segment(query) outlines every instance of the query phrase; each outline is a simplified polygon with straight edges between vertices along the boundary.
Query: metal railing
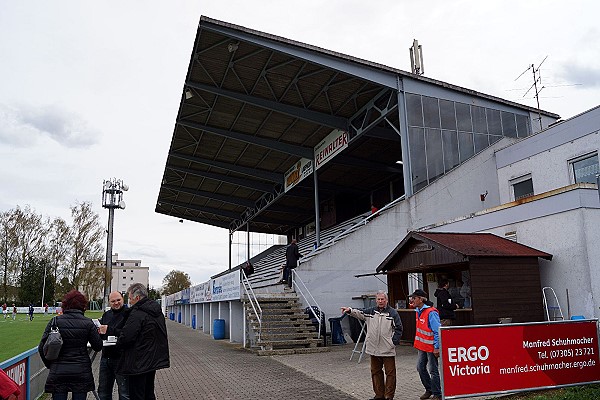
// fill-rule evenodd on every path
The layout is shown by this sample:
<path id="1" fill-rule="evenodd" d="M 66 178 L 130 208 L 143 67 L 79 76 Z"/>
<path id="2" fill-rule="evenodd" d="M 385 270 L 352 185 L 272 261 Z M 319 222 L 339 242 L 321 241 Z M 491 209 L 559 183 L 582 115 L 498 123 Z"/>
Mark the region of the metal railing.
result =
<path id="1" fill-rule="evenodd" d="M 304 260 L 300 259 L 299 263 L 306 261 L 313 255 L 319 251 L 323 248 L 333 244 L 341 238 L 361 226 L 365 225 L 372 219 L 391 208 L 401 201 L 405 200 L 405 195 L 403 195 L 398 198 L 387 204 L 383 207 L 374 213 L 367 213 L 363 214 L 364 217 L 359 221 L 349 227 L 333 237 L 319 247 L 312 250 L 304 257 Z"/>
<path id="2" fill-rule="evenodd" d="M 322 322 L 322 318 L 323 312 L 322 310 L 295 269 L 291 269 L 292 275 L 292 284 L 296 291 L 302 298 L 307 305 L 308 303 L 308 307 L 315 318 L 318 322 L 318 336 L 319 340 L 321 336 Z M 308 297 L 310 298 L 319 311 L 319 315 L 317 315 L 315 311 L 311 302 Z M 297 284 L 300 283 L 301 285 Z"/>
<path id="3" fill-rule="evenodd" d="M 248 279 L 244 271 L 242 269 L 241 272 L 242 285 L 252 307 L 252 309 L 257 319 L 259 327 L 256 336 L 258 341 L 260 341 L 262 330 L 262 320 L 263 312 L 258 301 L 256 296 Z"/>

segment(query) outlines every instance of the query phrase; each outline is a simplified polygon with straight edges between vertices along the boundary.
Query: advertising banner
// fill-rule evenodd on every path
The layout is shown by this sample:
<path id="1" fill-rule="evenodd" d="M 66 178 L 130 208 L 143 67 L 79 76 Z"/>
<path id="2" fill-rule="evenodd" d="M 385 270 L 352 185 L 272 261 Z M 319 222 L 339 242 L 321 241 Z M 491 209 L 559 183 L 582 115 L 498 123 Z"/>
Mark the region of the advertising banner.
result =
<path id="1" fill-rule="evenodd" d="M 20 394 L 17 398 L 19 400 L 23 400 L 27 399 L 27 357 L 17 363 L 5 369 L 5 372 L 8 376 L 11 379 L 19 386 Z"/>
<path id="2" fill-rule="evenodd" d="M 205 288 L 203 287 L 207 284 L 205 283 L 201 283 L 190 288 L 190 302 L 191 304 L 200 303 L 205 301 L 204 298 L 205 292 L 204 294 Z"/>
<path id="3" fill-rule="evenodd" d="M 312 174 L 313 170 L 312 164 L 312 160 L 304 158 L 302 158 L 284 174 L 284 188 L 285 192 L 287 192 L 301 181 Z"/>
<path id="4" fill-rule="evenodd" d="M 440 328 L 442 390 L 445 398 L 458 398 L 481 394 L 489 394 L 508 391 L 519 391 L 594 382 L 600 381 L 600 363 L 598 353 L 598 333 L 597 320 L 583 320 L 536 323 L 485 325 L 470 327 L 444 327 Z"/>
<path id="5" fill-rule="evenodd" d="M 237 270 L 227 274 L 211 280 L 212 285 L 211 290 L 211 301 L 238 300 L 240 299 L 240 280 L 239 276 L 240 272 Z"/>
<path id="6" fill-rule="evenodd" d="M 317 170 L 332 159 L 337 154 L 348 147 L 348 133 L 341 130 L 335 129 L 315 147 L 314 151 L 315 165 Z"/>

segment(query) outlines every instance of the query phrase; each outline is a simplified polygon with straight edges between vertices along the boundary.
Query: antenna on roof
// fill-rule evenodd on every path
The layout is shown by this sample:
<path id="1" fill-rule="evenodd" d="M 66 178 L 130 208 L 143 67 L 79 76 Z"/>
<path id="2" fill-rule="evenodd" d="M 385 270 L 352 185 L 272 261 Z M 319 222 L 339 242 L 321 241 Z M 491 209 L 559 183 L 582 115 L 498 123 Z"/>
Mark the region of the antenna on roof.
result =
<path id="1" fill-rule="evenodd" d="M 411 62 L 411 69 L 413 74 L 420 75 L 424 74 L 424 67 L 422 47 L 423 46 L 419 45 L 417 39 L 413 39 L 413 45 L 409 49 L 410 56 Z"/>
<path id="2" fill-rule="evenodd" d="M 516 81 L 528 71 L 532 69 L 533 77 L 533 83 L 531 87 L 527 90 L 523 96 L 524 98 L 533 88 L 535 91 L 535 96 L 537 104 L 538 114 L 538 118 L 540 126 L 540 130 L 544 129 L 543 128 L 542 123 L 540 106 L 539 99 L 539 94 L 546 86 L 542 86 L 541 79 L 540 67 L 548 57 L 547 55 L 538 66 L 537 69 L 534 64 L 529 65 L 527 69 L 520 74 L 515 80 Z M 540 87 L 538 90 L 538 84 L 539 83 Z"/>

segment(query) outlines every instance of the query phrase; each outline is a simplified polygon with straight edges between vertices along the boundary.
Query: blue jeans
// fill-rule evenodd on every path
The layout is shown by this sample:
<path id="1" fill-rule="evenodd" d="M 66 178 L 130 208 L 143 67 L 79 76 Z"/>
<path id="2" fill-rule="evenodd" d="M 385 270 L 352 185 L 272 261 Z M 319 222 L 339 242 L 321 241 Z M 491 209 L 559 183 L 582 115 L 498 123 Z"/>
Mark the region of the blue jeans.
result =
<path id="1" fill-rule="evenodd" d="M 119 395 L 119 400 L 129 400 L 127 377 L 125 376 L 116 374 L 116 370 L 119 359 L 102 357 L 100 361 L 98 387 L 98 393 L 100 400 L 112 400 L 113 385 L 116 379 Z"/>
<path id="2" fill-rule="evenodd" d="M 440 377 L 438 367 L 438 358 L 432 353 L 418 350 L 417 370 L 424 388 L 429 391 L 434 395 L 441 396 L 441 390 Z"/>
<path id="3" fill-rule="evenodd" d="M 59 393 L 52 393 L 52 399 L 55 400 L 67 400 L 68 396 L 68 392 L 61 392 Z M 86 400 L 87 394 L 87 392 L 80 392 L 76 393 L 72 393 L 72 400 Z"/>

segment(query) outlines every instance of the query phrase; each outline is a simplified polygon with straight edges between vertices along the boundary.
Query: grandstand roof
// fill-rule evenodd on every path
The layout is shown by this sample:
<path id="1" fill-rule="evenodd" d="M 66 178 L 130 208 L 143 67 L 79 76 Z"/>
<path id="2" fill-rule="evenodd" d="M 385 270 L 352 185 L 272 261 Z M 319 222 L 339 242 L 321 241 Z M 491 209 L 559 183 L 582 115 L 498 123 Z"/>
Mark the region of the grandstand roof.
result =
<path id="1" fill-rule="evenodd" d="M 156 206 L 156 212 L 184 219 L 235 230 L 244 228 L 247 220 L 253 232 L 280 233 L 314 220 L 313 180 L 312 175 L 286 192 L 284 188 L 284 174 L 303 158 L 312 159 L 315 147 L 335 129 L 349 133 L 351 145 L 317 172 L 321 199 L 335 195 L 366 195 L 384 182 L 402 178 L 400 139 L 394 128 L 399 126 L 398 113 L 389 111 L 397 108 L 397 93 L 400 75 L 526 109 L 527 107 L 399 70 L 201 16 L 192 53 Z M 372 110 L 383 110 L 379 115 Z"/>

